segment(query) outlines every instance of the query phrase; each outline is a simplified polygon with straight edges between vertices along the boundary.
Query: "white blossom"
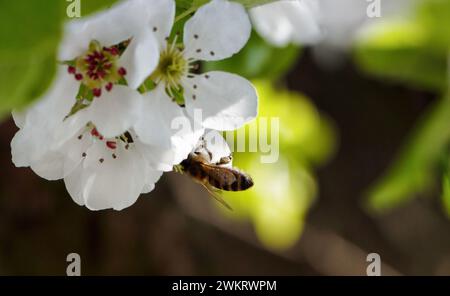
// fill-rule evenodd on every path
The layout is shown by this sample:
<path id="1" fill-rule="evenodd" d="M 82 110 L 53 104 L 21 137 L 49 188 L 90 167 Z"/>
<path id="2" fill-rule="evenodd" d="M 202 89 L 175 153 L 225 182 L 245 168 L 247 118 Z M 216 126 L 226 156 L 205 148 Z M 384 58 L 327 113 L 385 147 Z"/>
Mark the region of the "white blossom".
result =
<path id="1" fill-rule="evenodd" d="M 234 130 L 257 116 L 257 95 L 255 89 L 249 81 L 235 74 L 217 71 L 201 74 L 195 73 L 197 61 L 211 61 L 225 59 L 236 53 L 245 45 L 249 38 L 251 29 L 249 18 L 243 6 L 237 3 L 223 0 L 214 0 L 199 8 L 193 17 L 187 21 L 184 27 L 183 41 L 184 47 L 180 48 L 177 44 L 177 38 L 173 41 L 160 43 L 161 52 L 159 64 L 149 78 L 158 85 L 154 89 L 145 93 L 141 119 L 134 127 L 143 142 L 148 143 L 161 142 L 161 138 L 166 140 L 166 147 L 172 147 L 176 150 L 185 149 L 186 154 L 193 148 L 204 128 L 209 128 L 219 130 Z M 198 137 L 189 137 L 172 128 L 172 124 L 175 120 L 183 117 L 199 126 L 192 131 L 187 130 L 188 136 L 194 133 Z M 181 92 L 184 101 L 179 102 L 177 96 Z M 196 119 L 195 112 L 200 111 L 201 120 Z"/>

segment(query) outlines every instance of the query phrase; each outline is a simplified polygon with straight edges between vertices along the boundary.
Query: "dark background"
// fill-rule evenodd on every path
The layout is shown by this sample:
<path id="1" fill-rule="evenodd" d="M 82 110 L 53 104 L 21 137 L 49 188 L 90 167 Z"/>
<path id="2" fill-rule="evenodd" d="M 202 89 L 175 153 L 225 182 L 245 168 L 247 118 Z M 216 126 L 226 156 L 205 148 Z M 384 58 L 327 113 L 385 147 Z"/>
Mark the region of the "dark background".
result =
<path id="1" fill-rule="evenodd" d="M 140 197 L 136 204 L 120 212 L 110 211 L 92 212 L 75 204 L 66 191 L 62 181 L 50 182 L 40 178 L 27 168 L 15 168 L 11 161 L 10 142 L 17 129 L 10 118 L 0 125 L 0 275 L 65 275 L 67 254 L 74 252 L 81 254 L 81 271 L 83 275 L 348 275 L 365 274 L 367 254 L 373 252 L 381 254 L 383 274 L 429 275 L 450 274 L 450 225 L 439 204 L 438 189 L 386 214 L 374 216 L 364 211 L 362 205 L 364 192 L 387 168 L 423 111 L 436 98 L 433 94 L 365 76 L 356 70 L 349 58 L 342 56 L 342 67 L 332 70 L 326 70 L 316 64 L 311 51 L 307 50 L 287 79 L 288 88 L 303 92 L 311 98 L 319 110 L 331 117 L 339 131 L 339 146 L 334 158 L 317 172 L 320 193 L 308 216 L 305 230 L 302 237 L 294 247 L 284 252 L 276 252 L 265 249 L 258 241 L 250 225 L 225 220 L 210 204 L 202 189 L 183 176 L 166 174 L 152 193 Z"/>

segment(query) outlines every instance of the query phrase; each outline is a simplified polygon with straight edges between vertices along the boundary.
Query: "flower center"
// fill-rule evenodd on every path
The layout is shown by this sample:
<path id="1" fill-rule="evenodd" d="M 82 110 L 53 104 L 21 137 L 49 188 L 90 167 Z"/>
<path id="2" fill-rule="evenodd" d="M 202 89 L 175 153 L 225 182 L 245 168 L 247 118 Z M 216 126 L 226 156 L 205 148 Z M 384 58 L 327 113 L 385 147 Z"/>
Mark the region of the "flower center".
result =
<path id="1" fill-rule="evenodd" d="M 171 88 L 178 89 L 181 84 L 181 78 L 188 73 L 189 67 L 189 63 L 184 57 L 182 52 L 173 44 L 160 53 L 160 57 L 158 66 L 154 73 L 152 74 L 151 79 L 157 83 L 163 81 L 166 85 L 166 87 Z"/>
<path id="2" fill-rule="evenodd" d="M 178 35 L 177 34 L 171 44 L 168 43 L 165 49 L 161 51 L 160 56 L 159 63 L 156 69 L 148 79 L 149 80 L 156 84 L 164 83 L 166 92 L 170 98 L 180 106 L 184 106 L 184 98 L 183 77 L 191 77 L 191 71 L 194 71 L 198 69 L 198 64 L 196 60 L 192 59 L 185 59 L 183 48 L 176 43 Z"/>
<path id="3" fill-rule="evenodd" d="M 105 153 L 103 153 L 103 156 L 98 159 L 100 165 L 106 161 L 110 161 L 120 159 L 120 153 L 122 153 L 131 149 L 134 142 L 132 136 L 128 131 L 121 135 L 110 139 L 105 139 L 98 131 L 96 127 L 92 123 L 88 123 L 85 129 L 76 137 L 80 141 L 90 136 L 92 140 L 97 140 L 103 142 L 105 146 Z M 83 158 L 87 157 L 87 151 L 83 151 L 80 156 Z M 117 150 L 119 145 L 123 147 L 123 149 Z"/>
<path id="4" fill-rule="evenodd" d="M 68 72 L 74 75 L 75 79 L 79 81 L 90 90 L 92 90 L 93 96 L 98 97 L 100 96 L 103 85 L 107 91 L 111 91 L 113 85 L 119 82 L 126 73 L 126 69 L 118 67 L 117 63 L 120 53 L 118 46 L 103 47 L 95 40 L 90 43 L 89 48 L 85 53 L 76 59 L 73 63 L 68 66 Z"/>

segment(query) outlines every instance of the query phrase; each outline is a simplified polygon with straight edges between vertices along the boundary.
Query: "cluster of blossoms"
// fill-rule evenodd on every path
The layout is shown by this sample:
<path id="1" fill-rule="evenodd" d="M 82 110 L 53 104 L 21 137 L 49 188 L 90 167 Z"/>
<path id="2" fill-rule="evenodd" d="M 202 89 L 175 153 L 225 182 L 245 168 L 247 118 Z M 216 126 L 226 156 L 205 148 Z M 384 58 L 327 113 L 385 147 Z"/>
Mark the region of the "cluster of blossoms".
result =
<path id="1" fill-rule="evenodd" d="M 358 35 L 362 34 L 365 28 L 388 20 L 393 17 L 400 18 L 409 15 L 419 0 L 406 0 L 384 1 L 379 2 L 380 8 L 379 17 L 370 16 L 368 11 L 377 4 L 376 1 L 350 0 L 280 0 L 251 9 L 250 14 L 255 30 L 270 43 L 276 46 L 285 46 L 291 43 L 301 45 L 314 45 L 319 44 L 331 48 L 341 50 L 347 49 Z"/>
<path id="2" fill-rule="evenodd" d="M 199 61 L 222 60 L 238 52 L 247 43 L 251 30 L 251 24 L 246 11 L 242 5 L 224 0 L 214 0 L 203 6 L 185 23 L 182 42 L 178 43 L 178 35 L 172 33 L 175 16 L 175 2 L 171 0 L 126 0 L 106 11 L 87 18 L 68 23 L 59 52 L 60 63 L 54 83 L 45 95 L 27 110 L 13 112 L 14 119 L 19 129 L 11 143 L 13 163 L 19 167 L 30 167 L 37 175 L 50 180 L 64 179 L 66 187 L 74 201 L 93 210 L 112 209 L 120 210 L 133 204 L 141 194 L 151 191 L 162 174 L 181 162 L 197 144 L 206 129 L 219 130 L 235 130 L 257 116 L 257 94 L 250 82 L 234 74 L 216 71 L 202 74 L 198 72 Z"/>

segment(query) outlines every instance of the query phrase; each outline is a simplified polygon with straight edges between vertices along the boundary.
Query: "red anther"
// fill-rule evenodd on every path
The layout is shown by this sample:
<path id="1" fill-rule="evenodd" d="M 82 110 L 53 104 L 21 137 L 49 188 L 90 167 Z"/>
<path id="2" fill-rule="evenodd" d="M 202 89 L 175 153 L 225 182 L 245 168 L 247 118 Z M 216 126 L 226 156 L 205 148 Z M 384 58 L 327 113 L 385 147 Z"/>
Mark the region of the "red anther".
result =
<path id="1" fill-rule="evenodd" d="M 118 69 L 118 74 L 121 76 L 125 76 L 127 73 L 126 69 L 122 67 Z"/>
<path id="2" fill-rule="evenodd" d="M 91 91 L 93 91 L 93 95 L 96 97 L 100 97 L 102 92 L 102 90 L 100 88 L 96 88 Z"/>
<path id="3" fill-rule="evenodd" d="M 111 149 L 116 149 L 117 145 L 118 144 L 114 141 L 107 141 L 106 144 L 107 147 Z"/>
<path id="4" fill-rule="evenodd" d="M 104 70 L 100 70 L 97 72 L 97 76 L 102 79 L 106 76 L 106 72 Z"/>
<path id="5" fill-rule="evenodd" d="M 118 48 L 113 46 L 114 47 L 110 47 L 109 49 L 109 52 L 113 55 L 118 55 L 119 53 L 119 52 Z"/>
<path id="6" fill-rule="evenodd" d="M 79 81 L 83 79 L 83 75 L 79 73 L 78 73 L 76 74 L 75 75 L 75 79 Z"/>
<path id="7" fill-rule="evenodd" d="M 77 73 L 76 72 L 76 68 L 73 66 L 68 66 L 68 73 L 73 74 Z"/>
<path id="8" fill-rule="evenodd" d="M 96 128 L 93 128 L 91 131 L 91 135 L 95 137 L 99 137 L 100 135 L 100 134 Z"/>
<path id="9" fill-rule="evenodd" d="M 105 88 L 108 92 L 112 90 L 113 86 L 113 83 L 109 82 L 110 83 L 106 84 Z"/>

